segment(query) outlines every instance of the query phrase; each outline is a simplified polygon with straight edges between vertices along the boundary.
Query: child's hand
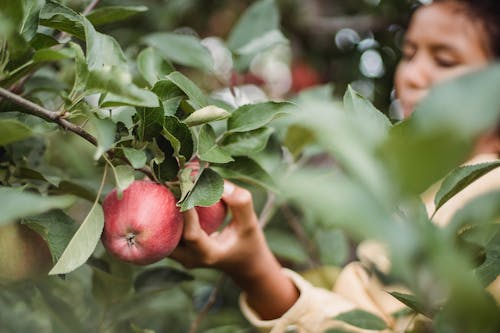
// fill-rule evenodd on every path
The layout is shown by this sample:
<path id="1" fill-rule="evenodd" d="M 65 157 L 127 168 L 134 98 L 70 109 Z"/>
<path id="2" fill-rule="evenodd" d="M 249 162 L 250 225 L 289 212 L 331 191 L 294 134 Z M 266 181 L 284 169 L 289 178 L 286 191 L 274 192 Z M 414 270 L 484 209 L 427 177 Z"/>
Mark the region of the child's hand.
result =
<path id="1" fill-rule="evenodd" d="M 220 232 L 216 232 L 210 235 L 206 234 L 201 228 L 196 210 L 192 209 L 184 213 L 184 223 L 183 240 L 178 247 L 170 256 L 189 268 L 200 267 L 213 267 L 221 270 L 231 275 L 234 272 L 238 272 L 251 270 L 255 265 L 259 265 L 259 259 L 268 249 L 256 215 L 254 211 L 251 193 L 245 189 L 237 186 L 229 182 L 225 182 L 222 199 L 228 207 L 232 214 L 232 221 Z"/>
<path id="2" fill-rule="evenodd" d="M 192 209 L 184 213 L 184 220 L 183 243 L 169 256 L 189 268 L 200 267 L 212 267 L 221 270 L 230 276 L 233 280 L 246 294 L 247 302 L 262 319 L 271 319 L 278 318 L 290 308 L 296 301 L 298 297 L 298 291 L 292 282 L 283 274 L 279 263 L 269 249 L 253 208 L 251 192 L 225 181 L 223 200 L 227 205 L 232 214 L 232 221 L 220 232 L 215 232 L 209 236 L 201 228 L 196 210 Z"/>

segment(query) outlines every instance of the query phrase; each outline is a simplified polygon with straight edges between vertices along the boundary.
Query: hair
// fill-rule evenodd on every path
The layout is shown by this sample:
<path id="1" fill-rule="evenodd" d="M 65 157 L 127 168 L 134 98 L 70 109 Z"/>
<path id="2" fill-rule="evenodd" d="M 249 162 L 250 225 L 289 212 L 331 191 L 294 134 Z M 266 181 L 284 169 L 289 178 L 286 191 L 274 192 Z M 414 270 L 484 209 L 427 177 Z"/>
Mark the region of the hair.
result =
<path id="1" fill-rule="evenodd" d="M 498 59 L 500 58 L 500 0 L 434 0 L 433 3 L 452 2 L 464 6 L 465 14 L 474 19 L 479 21 L 486 34 L 488 51 L 492 54 L 493 58 Z"/>

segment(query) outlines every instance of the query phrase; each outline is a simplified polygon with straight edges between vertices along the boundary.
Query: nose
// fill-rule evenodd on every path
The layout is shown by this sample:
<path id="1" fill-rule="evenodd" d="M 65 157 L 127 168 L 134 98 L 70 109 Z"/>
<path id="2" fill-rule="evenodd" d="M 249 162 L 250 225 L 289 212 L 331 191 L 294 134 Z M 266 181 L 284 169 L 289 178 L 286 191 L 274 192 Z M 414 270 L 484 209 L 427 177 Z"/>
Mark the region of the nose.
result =
<path id="1" fill-rule="evenodd" d="M 428 88 L 431 83 L 432 85 L 432 70 L 430 67 L 428 62 L 423 55 L 415 55 L 412 59 L 407 62 L 405 68 L 405 81 L 409 88 L 416 89 L 424 89 Z"/>

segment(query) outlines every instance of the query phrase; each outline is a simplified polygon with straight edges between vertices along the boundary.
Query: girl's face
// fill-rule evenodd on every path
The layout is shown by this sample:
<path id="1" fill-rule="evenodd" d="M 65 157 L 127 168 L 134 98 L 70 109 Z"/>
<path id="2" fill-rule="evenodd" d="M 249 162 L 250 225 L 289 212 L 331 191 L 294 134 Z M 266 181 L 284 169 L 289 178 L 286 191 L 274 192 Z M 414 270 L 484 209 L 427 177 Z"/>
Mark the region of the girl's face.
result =
<path id="1" fill-rule="evenodd" d="M 417 103 L 423 99 L 434 84 L 446 79 L 453 78 L 486 65 L 493 58 L 488 51 L 485 33 L 479 23 L 467 16 L 466 9 L 452 1 L 444 1 L 421 7 L 414 14 L 404 40 L 403 49 L 403 56 L 396 70 L 395 79 L 395 89 L 402 106 L 405 117 L 409 116 L 414 110 Z"/>

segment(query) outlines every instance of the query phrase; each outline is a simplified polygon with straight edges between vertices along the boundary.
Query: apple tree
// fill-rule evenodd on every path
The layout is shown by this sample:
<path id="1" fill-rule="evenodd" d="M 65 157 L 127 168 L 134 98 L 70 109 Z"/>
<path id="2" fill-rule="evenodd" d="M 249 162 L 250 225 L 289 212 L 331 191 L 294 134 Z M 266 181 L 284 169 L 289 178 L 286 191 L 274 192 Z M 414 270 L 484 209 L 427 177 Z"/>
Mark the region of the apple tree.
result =
<path id="1" fill-rule="evenodd" d="M 289 96 L 279 81 L 270 77 L 264 87 L 248 84 L 250 67 L 260 67 L 262 71 L 289 65 L 290 44 L 280 27 L 280 14 L 274 0 L 257 0 L 241 15 L 225 40 L 218 37 L 201 38 L 189 31 L 157 31 L 146 34 L 124 49 L 116 38 L 99 31 L 102 24 L 127 24 L 127 18 L 148 10 L 145 6 L 102 6 L 95 0 L 80 10 L 63 1 L 45 0 L 0 1 L 0 325 L 6 332 L 89 332 L 236 332 L 250 329 L 237 307 L 238 290 L 221 273 L 208 269 L 187 270 L 168 258 L 148 266 L 135 266 L 108 255 L 100 241 L 104 224 L 103 199 L 114 189 L 119 197 L 136 180 L 148 180 L 166 186 L 175 196 L 179 210 L 215 205 L 222 195 L 224 178 L 251 189 L 270 247 L 285 265 L 300 270 L 312 283 L 330 288 L 340 267 L 350 255 L 350 245 L 370 238 L 387 244 L 394 267 L 387 278 L 404 284 L 411 293 L 392 295 L 408 305 L 408 315 L 430 318 L 435 331 L 495 332 L 499 329 L 498 306 L 483 289 L 498 277 L 499 192 L 487 193 L 460 210 L 446 229 L 436 228 L 423 208 L 420 194 L 441 178 L 445 178 L 435 199 L 438 208 L 470 183 L 499 166 L 498 162 L 459 168 L 470 153 L 474 139 L 499 119 L 500 99 L 494 88 L 500 84 L 498 65 L 438 88 L 412 117 L 395 125 L 366 99 L 348 86 L 342 102 L 333 98 L 330 84 Z M 381 320 L 361 311 L 346 314 L 340 319 L 365 329 L 385 329 Z M 192 177 L 193 163 L 197 163 L 197 175 Z"/>

